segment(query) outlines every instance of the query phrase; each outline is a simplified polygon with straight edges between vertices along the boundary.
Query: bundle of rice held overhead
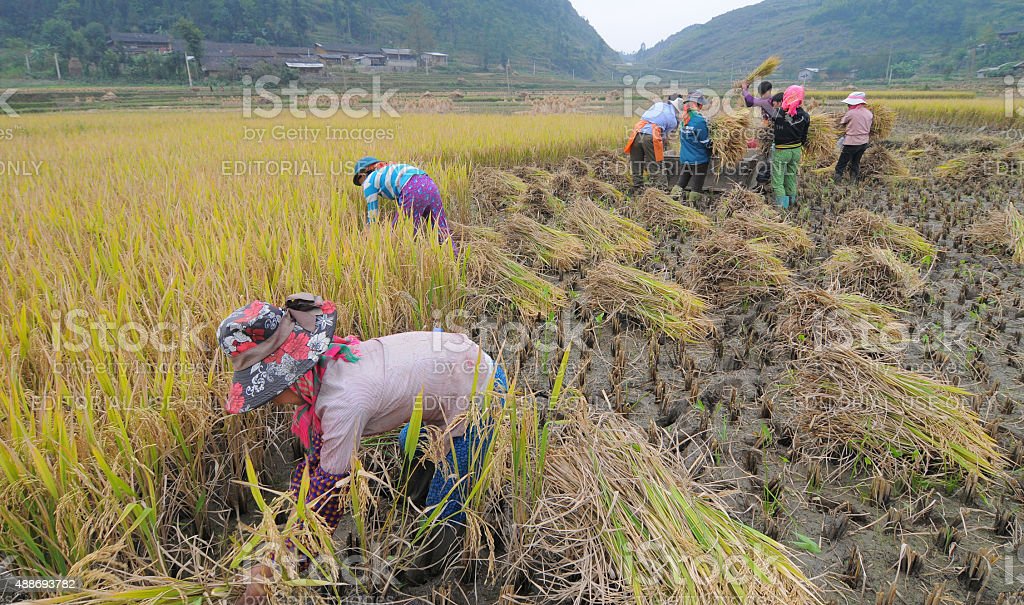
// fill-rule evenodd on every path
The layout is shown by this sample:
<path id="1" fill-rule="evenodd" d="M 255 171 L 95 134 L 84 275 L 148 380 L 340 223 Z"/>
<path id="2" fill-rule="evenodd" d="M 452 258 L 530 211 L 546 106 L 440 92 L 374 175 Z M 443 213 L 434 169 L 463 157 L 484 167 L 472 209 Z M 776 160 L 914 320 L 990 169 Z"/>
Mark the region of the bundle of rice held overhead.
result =
<path id="1" fill-rule="evenodd" d="M 759 213 L 746 210 L 741 210 L 733 213 L 732 217 L 725 222 L 722 227 L 726 232 L 738 235 L 744 239 L 766 243 L 772 246 L 776 253 L 785 256 L 803 255 L 813 250 L 814 245 L 805 229 L 782 221 L 767 217 Z"/>
<path id="2" fill-rule="evenodd" d="M 863 245 L 872 244 L 891 249 L 916 262 L 930 262 L 935 259 L 936 247 L 917 231 L 911 227 L 900 224 L 888 218 L 865 209 L 856 209 L 844 213 L 839 217 L 837 226 L 834 232 L 839 243 L 849 245 Z"/>
<path id="3" fill-rule="evenodd" d="M 895 352 L 908 336 L 907 327 L 896 318 L 901 309 L 872 301 L 860 295 L 812 288 L 793 288 L 787 292 L 780 307 L 774 333 L 787 346 L 801 353 L 838 348 L 849 348 L 879 353 Z"/>
<path id="4" fill-rule="evenodd" d="M 782 60 L 779 56 L 773 56 L 768 57 L 765 61 L 763 61 L 760 65 L 747 75 L 745 82 L 752 84 L 757 81 L 762 80 L 775 72 L 781 64 Z"/>
<path id="5" fill-rule="evenodd" d="M 1011 201 L 1004 210 L 997 210 L 992 212 L 987 219 L 973 227 L 970 232 L 971 238 L 982 245 L 1006 249 L 1010 251 L 1013 262 L 1024 265 L 1024 217 Z"/>
<path id="6" fill-rule="evenodd" d="M 738 115 L 732 116 L 722 112 L 711 121 L 710 130 L 715 163 L 718 168 L 737 165 L 744 157 L 747 151 L 747 140 L 751 136 L 750 115 L 747 111 L 741 111 Z"/>
<path id="7" fill-rule="evenodd" d="M 895 109 L 882 105 L 871 103 L 870 108 L 874 116 L 870 134 L 871 141 L 879 142 L 888 139 L 894 130 L 898 120 L 898 115 Z"/>
<path id="8" fill-rule="evenodd" d="M 822 268 L 832 281 L 834 288 L 859 293 L 873 299 L 895 304 L 902 302 L 924 291 L 925 283 L 916 267 L 903 261 L 891 250 L 870 246 L 838 248 Z"/>
<path id="9" fill-rule="evenodd" d="M 566 292 L 515 260 L 504 248 L 506 240 L 500 233 L 490 228 L 450 223 L 454 237 L 464 254 L 469 285 L 477 294 L 480 302 L 494 301 L 501 305 L 513 304 L 524 317 L 535 317 L 539 314 L 546 314 L 568 305 L 568 298 Z"/>
<path id="10" fill-rule="evenodd" d="M 573 270 L 588 258 L 588 252 L 584 243 L 576 236 L 541 223 L 521 214 L 513 214 L 503 223 L 502 227 L 510 248 L 522 257 L 532 259 L 543 266 L 562 271 Z"/>
<path id="11" fill-rule="evenodd" d="M 803 165 L 817 168 L 835 164 L 838 159 L 837 142 L 841 134 L 836 125 L 836 116 L 828 113 L 815 112 L 810 114 L 811 120 L 807 143 L 804 147 L 801 161 Z"/>
<path id="12" fill-rule="evenodd" d="M 608 313 L 622 311 L 641 322 L 651 330 L 662 332 L 673 338 L 688 341 L 697 341 L 707 336 L 713 327 L 711 322 L 704 314 L 707 304 L 695 294 L 674 283 L 637 269 L 605 261 L 589 272 L 584 285 L 589 305 Z"/>
<path id="13" fill-rule="evenodd" d="M 775 292 L 792 282 L 792 274 L 775 254 L 773 247 L 768 243 L 747 241 L 735 234 L 717 230 L 696 243 L 685 267 L 688 281 L 699 295 L 712 298 L 721 304 L 726 305 Z"/>
<path id="14" fill-rule="evenodd" d="M 644 224 L 653 229 L 658 229 L 668 225 L 686 233 L 705 233 L 711 230 L 712 226 L 709 218 L 698 210 L 677 201 L 657 188 L 648 188 L 640 195 L 636 197 L 622 210 L 628 217 Z"/>
<path id="15" fill-rule="evenodd" d="M 776 409 L 787 410 L 794 434 L 799 435 L 799 444 L 809 455 L 845 462 L 841 472 L 851 468 L 909 480 L 912 473 L 935 475 L 952 473 L 963 478 L 969 475 L 991 478 L 1002 474 L 1007 461 L 998 445 L 981 424 L 977 415 L 966 404 L 971 394 L 961 389 L 867 357 L 852 349 L 827 349 L 813 352 L 794 362 L 791 379 L 785 379 L 776 398 Z"/>
<path id="16" fill-rule="evenodd" d="M 700 493 L 677 457 L 650 444 L 644 430 L 619 414 L 590 412 L 582 403 L 575 410 L 564 412 L 565 420 L 544 428 L 543 478 L 528 518 L 516 528 L 509 552 L 521 576 L 529 579 L 543 601 L 557 603 L 601 603 L 607 605 L 662 605 L 674 603 L 738 603 L 765 605 L 809 605 L 821 602 L 817 591 L 790 558 L 787 548 L 731 517 L 712 495 Z"/>
<path id="17" fill-rule="evenodd" d="M 599 205 L 589 198 L 577 198 L 570 203 L 561 218 L 567 231 L 578 234 L 594 255 L 620 261 L 636 261 L 652 251 L 654 247 L 654 243 L 649 233 L 639 225 Z"/>

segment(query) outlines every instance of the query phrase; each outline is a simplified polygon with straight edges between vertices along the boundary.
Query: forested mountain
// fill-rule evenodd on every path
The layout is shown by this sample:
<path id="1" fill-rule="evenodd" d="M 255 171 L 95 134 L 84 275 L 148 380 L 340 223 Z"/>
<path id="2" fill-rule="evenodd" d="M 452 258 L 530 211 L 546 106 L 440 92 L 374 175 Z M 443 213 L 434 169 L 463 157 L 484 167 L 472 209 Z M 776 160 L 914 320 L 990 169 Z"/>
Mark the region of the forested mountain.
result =
<path id="1" fill-rule="evenodd" d="M 392 0 L 0 0 L 0 37 L 59 47 L 70 31 L 98 37 L 98 26 L 106 31 L 171 32 L 182 16 L 198 25 L 205 39 L 229 42 L 253 42 L 280 45 L 307 45 L 315 42 L 364 44 L 371 46 L 400 46 L 423 50 L 436 50 L 453 54 L 456 60 L 490 66 L 504 63 L 507 58 L 523 63 L 537 61 L 540 66 L 584 77 L 596 75 L 616 60 L 616 54 L 566 0 Z"/>
<path id="2" fill-rule="evenodd" d="M 801 67 L 817 67 L 844 74 L 856 69 L 860 77 L 882 77 L 891 63 L 897 77 L 923 73 L 945 74 L 999 62 L 1004 54 L 1001 48 L 1016 40 L 998 34 L 1024 29 L 1024 9 L 1020 0 L 973 0 L 969 2 L 954 0 L 767 0 L 758 4 L 732 11 L 703 24 L 688 27 L 647 50 L 637 61 L 652 66 L 720 73 L 741 72 L 743 67 L 752 67 L 769 54 L 776 53 L 785 57 L 784 75 L 794 77 Z"/>

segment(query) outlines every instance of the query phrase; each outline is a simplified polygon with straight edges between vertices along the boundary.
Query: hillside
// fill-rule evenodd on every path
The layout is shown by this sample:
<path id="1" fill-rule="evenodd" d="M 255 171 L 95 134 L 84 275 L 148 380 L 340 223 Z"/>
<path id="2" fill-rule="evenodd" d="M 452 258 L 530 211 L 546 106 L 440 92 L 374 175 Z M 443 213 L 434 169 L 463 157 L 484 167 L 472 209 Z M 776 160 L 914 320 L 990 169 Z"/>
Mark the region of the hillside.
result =
<path id="1" fill-rule="evenodd" d="M 59 50 L 70 32 L 80 32 L 92 22 L 106 29 L 152 33 L 171 30 L 181 16 L 192 20 L 209 40 L 294 45 L 350 43 L 373 46 L 397 46 L 451 53 L 456 61 L 492 68 L 510 58 L 520 70 L 536 62 L 540 69 L 551 69 L 585 78 L 601 75 L 617 56 L 589 24 L 573 8 L 568 0 L 522 0 L 512 3 L 490 0 L 164 0 L 143 3 L 138 0 L 37 0 L 21 2 L 3 1 L 0 13 L 0 38 L 22 38 L 33 45 L 50 44 Z"/>
<path id="2" fill-rule="evenodd" d="M 972 68 L 971 48 L 984 42 L 992 55 L 988 61 L 982 52 L 972 61 L 978 69 L 998 60 L 1006 43 L 997 36 L 1001 32 L 1024 29 L 1024 17 L 1018 0 L 975 0 L 968 5 L 955 0 L 767 0 L 758 4 L 729 12 L 703 24 L 688 27 L 647 50 L 637 61 L 643 65 L 724 74 L 742 74 L 769 54 L 782 54 L 786 61 L 781 75 L 794 78 L 801 67 L 819 67 L 843 74 L 857 68 L 859 77 L 881 77 L 885 75 L 891 52 L 895 76 L 903 77 L 919 73 L 947 74 Z"/>

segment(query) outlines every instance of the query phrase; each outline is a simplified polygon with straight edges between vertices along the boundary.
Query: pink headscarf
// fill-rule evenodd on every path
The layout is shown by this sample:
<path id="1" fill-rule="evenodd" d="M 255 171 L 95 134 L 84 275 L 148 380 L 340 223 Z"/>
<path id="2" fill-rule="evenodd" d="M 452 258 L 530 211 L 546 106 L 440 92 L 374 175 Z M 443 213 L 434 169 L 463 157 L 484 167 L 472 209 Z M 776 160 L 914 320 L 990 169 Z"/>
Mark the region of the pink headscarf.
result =
<path id="1" fill-rule="evenodd" d="M 794 85 L 787 88 L 784 94 L 782 105 L 782 109 L 788 113 L 791 117 L 796 115 L 798 109 L 802 104 L 804 100 L 805 94 L 804 88 L 798 85 Z"/>

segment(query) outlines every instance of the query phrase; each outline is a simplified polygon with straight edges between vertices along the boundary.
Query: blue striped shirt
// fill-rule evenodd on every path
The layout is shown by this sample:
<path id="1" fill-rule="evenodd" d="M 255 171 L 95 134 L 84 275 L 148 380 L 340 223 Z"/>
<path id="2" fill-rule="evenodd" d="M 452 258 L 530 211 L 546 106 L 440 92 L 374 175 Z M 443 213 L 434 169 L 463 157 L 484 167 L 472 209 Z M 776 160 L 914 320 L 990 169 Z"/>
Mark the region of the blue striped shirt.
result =
<path id="1" fill-rule="evenodd" d="M 413 166 L 406 164 L 391 164 L 376 170 L 367 176 L 363 184 L 364 195 L 367 202 L 367 223 L 377 222 L 379 207 L 378 197 L 381 196 L 398 202 L 402 190 L 412 177 L 426 174 L 425 172 Z"/>

